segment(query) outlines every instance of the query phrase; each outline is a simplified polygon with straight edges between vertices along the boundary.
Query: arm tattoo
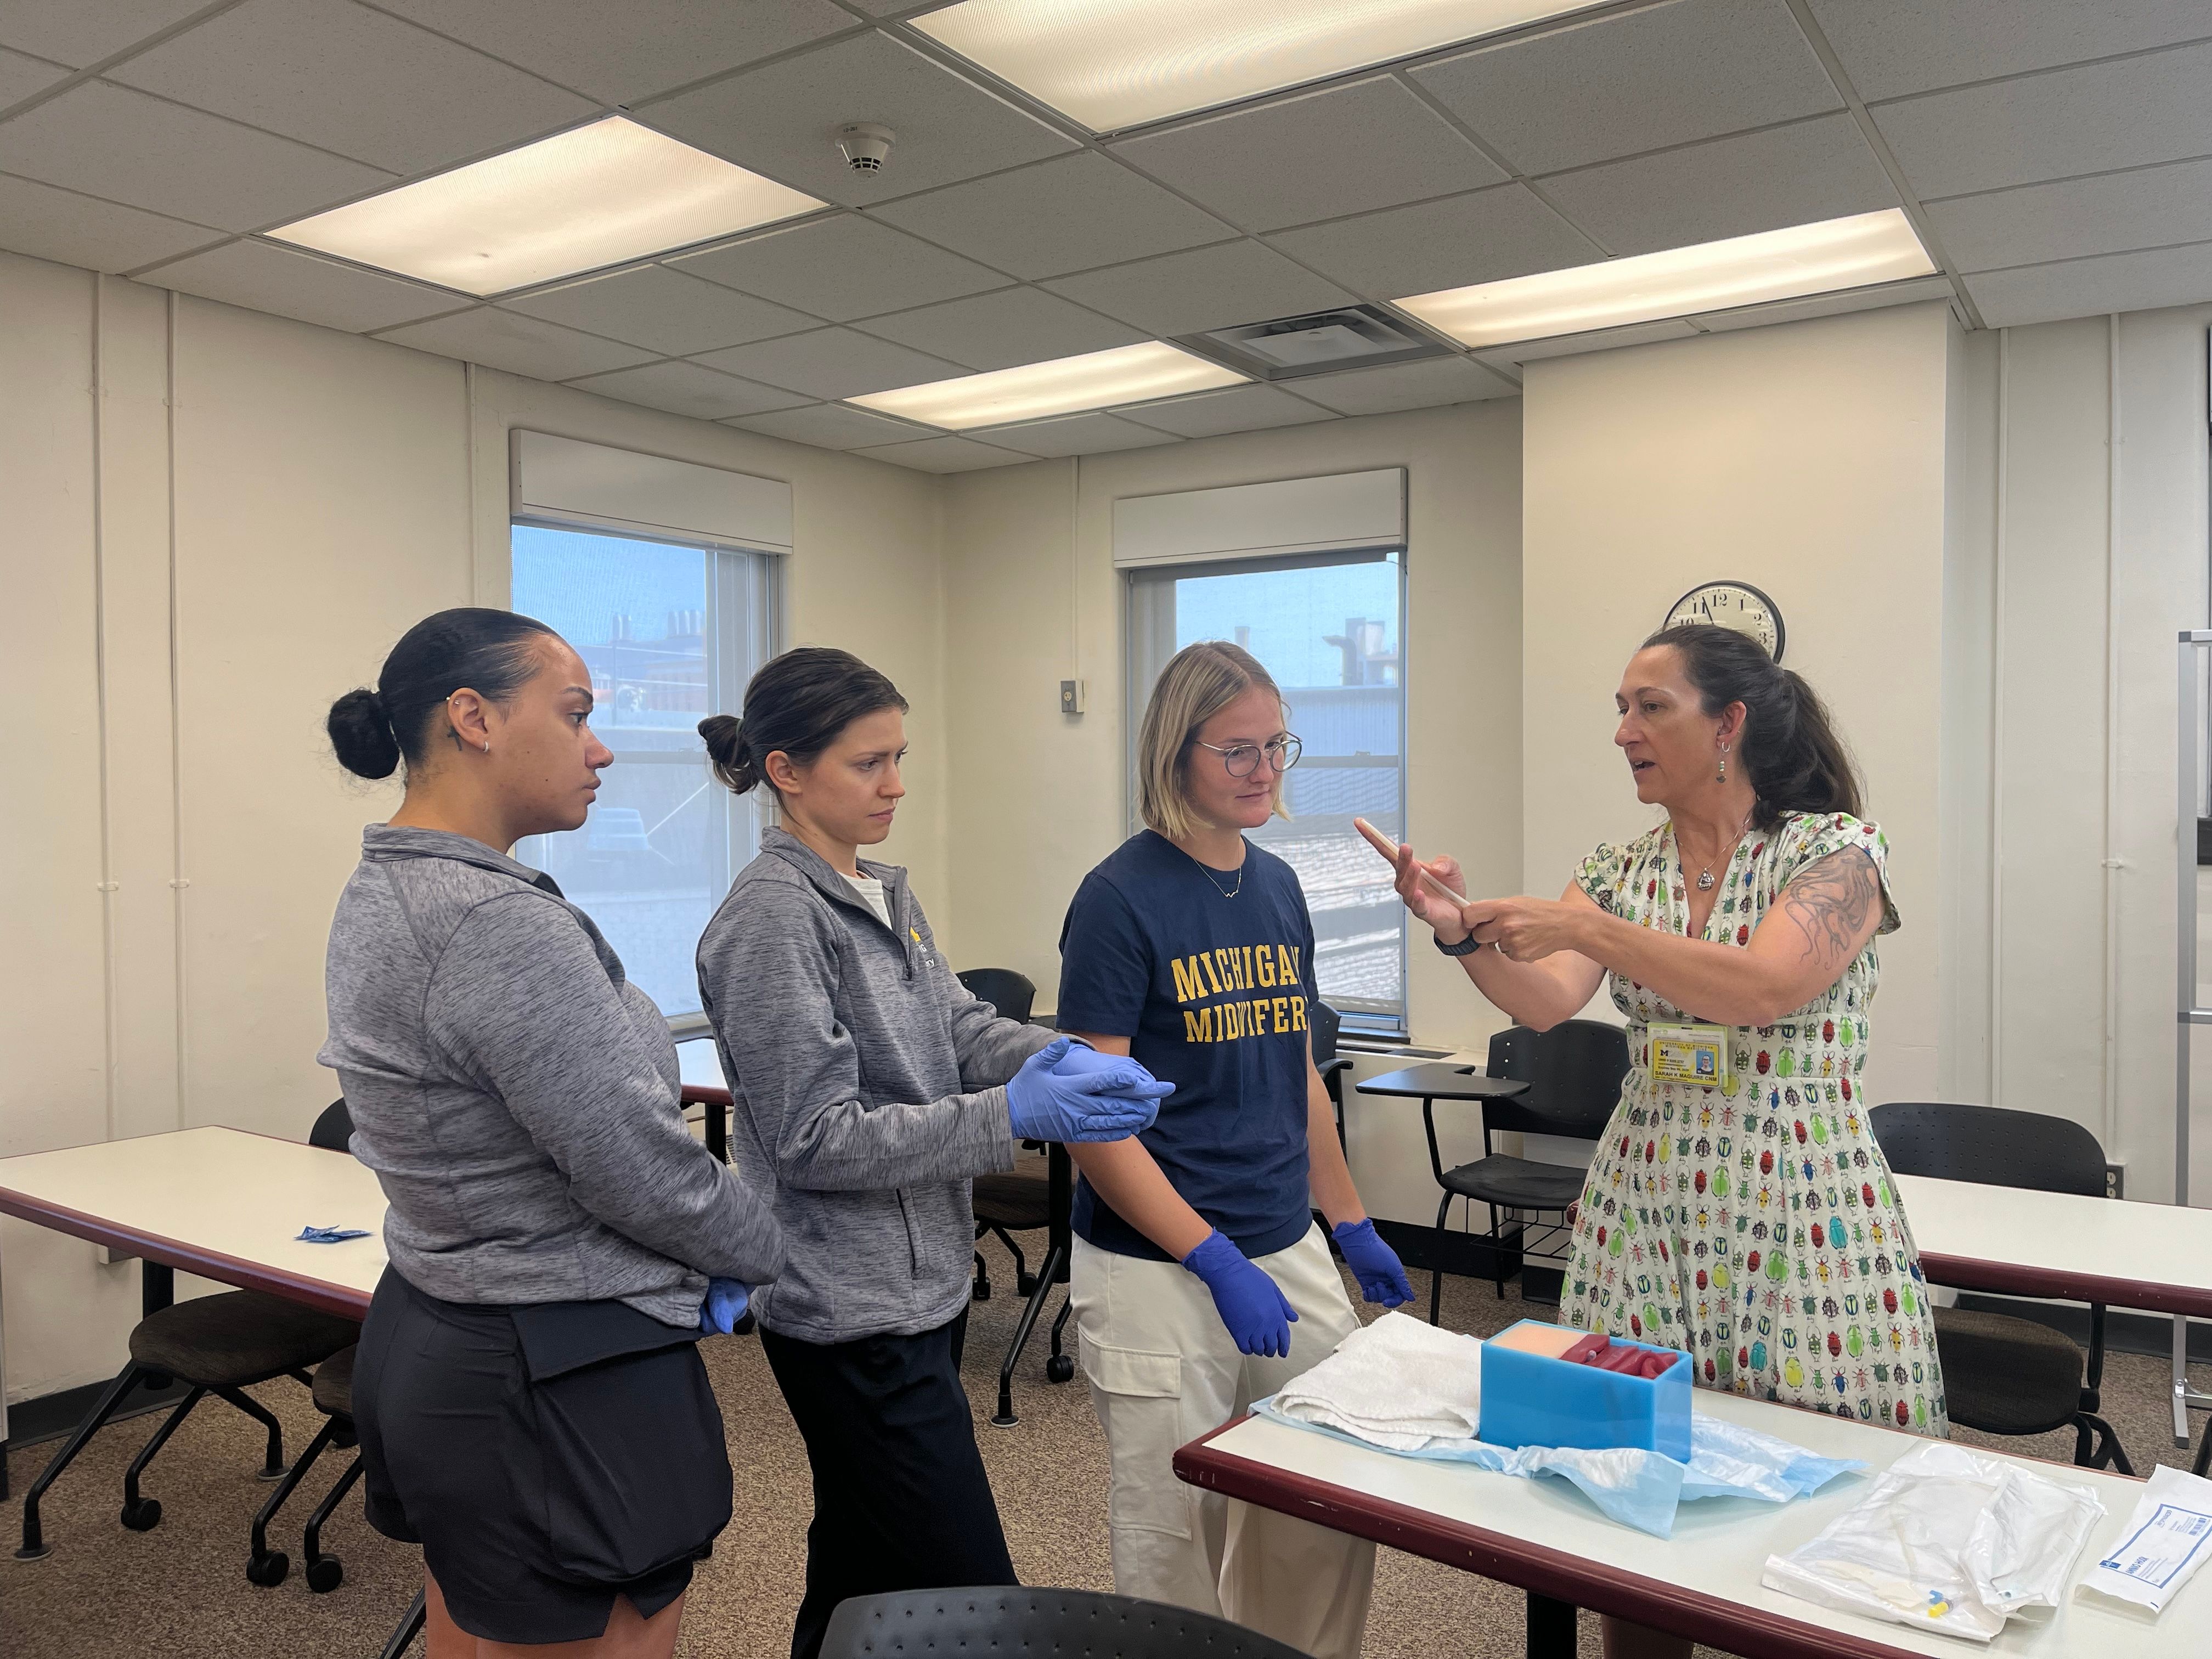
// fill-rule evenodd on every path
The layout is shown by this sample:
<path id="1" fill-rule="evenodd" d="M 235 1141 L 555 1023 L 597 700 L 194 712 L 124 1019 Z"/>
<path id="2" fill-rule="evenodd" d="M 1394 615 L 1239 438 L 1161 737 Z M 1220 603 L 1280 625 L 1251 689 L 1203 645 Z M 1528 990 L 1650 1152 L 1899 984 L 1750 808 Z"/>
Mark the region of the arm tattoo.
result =
<path id="1" fill-rule="evenodd" d="M 1881 883 L 1870 856 L 1853 847 L 1823 858 L 1792 878 L 1782 896 L 1782 902 L 1806 939 L 1805 957 L 1809 960 L 1825 954 L 1844 962 L 1850 957 L 1867 924 L 1881 913 Z"/>

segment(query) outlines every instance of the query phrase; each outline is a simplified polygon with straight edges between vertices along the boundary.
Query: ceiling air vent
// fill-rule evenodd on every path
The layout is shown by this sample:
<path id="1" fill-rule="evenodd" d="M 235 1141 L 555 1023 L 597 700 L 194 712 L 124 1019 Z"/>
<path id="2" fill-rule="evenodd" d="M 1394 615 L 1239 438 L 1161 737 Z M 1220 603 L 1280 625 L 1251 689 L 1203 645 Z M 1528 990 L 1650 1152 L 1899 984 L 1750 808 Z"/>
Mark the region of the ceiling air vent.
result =
<path id="1" fill-rule="evenodd" d="M 1449 348 L 1425 331 L 1370 306 L 1355 306 L 1180 337 L 1175 343 L 1257 379 L 1273 380 L 1383 365 L 1448 353 Z"/>

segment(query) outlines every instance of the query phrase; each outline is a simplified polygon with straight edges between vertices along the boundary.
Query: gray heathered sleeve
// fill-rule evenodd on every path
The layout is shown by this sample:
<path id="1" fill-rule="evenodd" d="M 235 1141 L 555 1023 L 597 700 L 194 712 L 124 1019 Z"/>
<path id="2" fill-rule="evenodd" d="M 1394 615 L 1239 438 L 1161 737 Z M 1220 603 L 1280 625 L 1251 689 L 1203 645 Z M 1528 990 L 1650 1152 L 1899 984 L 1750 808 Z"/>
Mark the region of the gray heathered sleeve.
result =
<path id="1" fill-rule="evenodd" d="M 758 1285 L 775 1278 L 785 1261 L 784 1241 L 773 1213 L 690 1135 L 668 1087 L 586 934 L 564 909 L 528 892 L 478 903 L 465 917 L 438 957 L 426 995 L 431 1033 L 461 1064 L 497 1093 L 509 1112 L 566 1176 L 574 1200 L 610 1228 L 697 1272 Z M 496 1211 L 482 1218 L 495 1228 Z"/>
<path id="2" fill-rule="evenodd" d="M 939 954 L 936 970 L 944 984 L 951 1019 L 951 1030 L 963 1084 L 976 1088 L 1004 1085 L 1032 1054 L 1051 1043 L 1055 1034 L 1039 1026 L 1000 1018 L 993 1005 L 975 997 L 959 980 Z"/>
<path id="3" fill-rule="evenodd" d="M 916 1103 L 862 1104 L 858 1050 L 834 1008 L 836 955 L 828 922 L 804 894 L 763 881 L 738 894 L 702 939 L 697 967 L 717 1035 L 738 1071 L 737 1083 L 782 1185 L 811 1190 L 880 1190 L 958 1179 L 1012 1168 L 1013 1140 L 1003 1086 Z"/>

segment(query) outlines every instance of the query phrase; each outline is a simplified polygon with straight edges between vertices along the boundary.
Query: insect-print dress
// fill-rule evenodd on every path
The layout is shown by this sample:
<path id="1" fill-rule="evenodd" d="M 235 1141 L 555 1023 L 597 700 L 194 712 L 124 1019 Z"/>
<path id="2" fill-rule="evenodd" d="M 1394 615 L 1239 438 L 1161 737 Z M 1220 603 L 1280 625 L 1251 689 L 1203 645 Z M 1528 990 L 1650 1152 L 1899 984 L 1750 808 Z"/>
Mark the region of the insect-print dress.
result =
<path id="1" fill-rule="evenodd" d="M 1730 1029 L 1734 1076 L 1723 1087 L 1657 1081 L 1651 1073 L 1650 1024 L 1697 1020 L 1633 981 L 1611 975 L 1613 1000 L 1627 1019 L 1631 1070 L 1592 1164 L 1577 1218 L 1561 1317 L 1565 1323 L 1687 1351 L 1701 1384 L 1941 1436 L 1948 1432 L 1944 1389 L 1918 1253 L 1868 1118 L 1863 1082 L 1880 962 L 1871 939 L 1839 979 L 1806 1006 L 1772 1025 Z M 1702 938 L 1741 947 L 1794 877 L 1822 858 L 1858 848 L 1883 877 L 1883 934 L 1899 926 L 1886 884 L 1887 843 L 1877 825 L 1844 815 L 1790 814 L 1771 833 L 1753 831 L 1735 850 Z M 1671 823 L 1620 848 L 1601 845 L 1579 868 L 1577 884 L 1603 909 L 1647 927 L 1686 933 L 1689 897 Z"/>

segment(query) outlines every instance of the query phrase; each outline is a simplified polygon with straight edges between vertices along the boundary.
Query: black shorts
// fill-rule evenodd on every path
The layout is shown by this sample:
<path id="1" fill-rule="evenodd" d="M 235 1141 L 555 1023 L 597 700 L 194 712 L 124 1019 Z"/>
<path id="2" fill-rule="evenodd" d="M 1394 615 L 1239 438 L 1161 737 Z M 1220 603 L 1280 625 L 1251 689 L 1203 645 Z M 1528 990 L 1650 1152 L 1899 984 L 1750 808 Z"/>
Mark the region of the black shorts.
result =
<path id="1" fill-rule="evenodd" d="M 539 1644 L 602 1635 L 617 1596 L 625 1595 L 648 1618 L 674 1601 L 732 1513 L 732 1480 L 720 1414 L 693 1339 L 615 1302 L 513 1309 L 450 1304 L 428 1297 L 387 1267 L 362 1328 L 354 1391 L 369 1523 L 386 1536 L 420 1545 L 456 1625 L 478 1638 Z"/>

